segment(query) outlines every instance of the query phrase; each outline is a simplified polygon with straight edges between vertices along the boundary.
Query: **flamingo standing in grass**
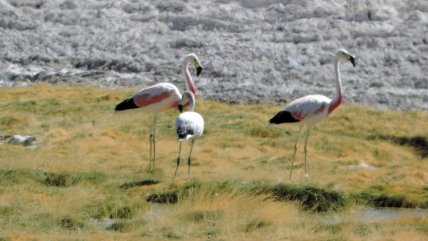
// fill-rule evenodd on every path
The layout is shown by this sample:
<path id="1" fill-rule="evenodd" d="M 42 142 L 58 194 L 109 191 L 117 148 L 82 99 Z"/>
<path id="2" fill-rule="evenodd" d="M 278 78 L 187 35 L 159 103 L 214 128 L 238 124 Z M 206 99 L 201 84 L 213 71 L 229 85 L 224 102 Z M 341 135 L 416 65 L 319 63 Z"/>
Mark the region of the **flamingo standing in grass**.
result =
<path id="1" fill-rule="evenodd" d="M 175 169 L 174 177 L 176 176 L 180 161 L 181 148 L 182 142 L 187 140 L 191 140 L 191 145 L 188 160 L 188 176 L 190 176 L 191 155 L 195 141 L 198 138 L 203 134 L 204 126 L 204 121 L 202 116 L 198 113 L 194 111 L 195 102 L 195 98 L 192 92 L 186 90 L 183 95 L 178 107 L 181 113 L 183 111 L 183 105 L 187 102 L 189 102 L 189 111 L 182 113 L 176 118 L 176 122 L 175 126 L 177 135 L 179 142 L 179 150 L 178 154 L 176 170 Z"/>
<path id="2" fill-rule="evenodd" d="M 281 111 L 268 121 L 272 124 L 291 123 L 297 122 L 301 124 L 297 138 L 295 143 L 292 164 L 289 175 L 289 179 L 291 179 L 292 171 L 296 154 L 298 141 L 303 127 L 306 126 L 307 128 L 304 147 L 305 174 L 305 178 L 307 178 L 307 163 L 306 159 L 307 153 L 307 145 L 310 127 L 323 120 L 341 104 L 343 97 L 342 84 L 339 69 L 339 63 L 342 61 L 350 61 L 355 68 L 355 58 L 348 51 L 341 49 L 337 51 L 334 64 L 336 77 L 337 96 L 332 100 L 325 96 L 321 95 L 308 95 L 293 101 L 282 111 Z"/>
<path id="3" fill-rule="evenodd" d="M 150 113 L 154 113 L 153 122 L 149 138 L 150 140 L 150 151 L 149 170 L 153 171 L 155 167 L 156 151 L 156 125 L 159 112 L 160 113 L 168 110 L 177 108 L 179 102 L 182 98 L 181 94 L 176 86 L 170 83 L 160 83 L 142 89 L 129 98 L 116 105 L 115 111 L 120 111 L 138 108 Z M 196 54 L 192 53 L 185 57 L 182 63 L 182 69 L 183 69 L 186 86 L 186 90 L 190 90 L 196 97 L 197 91 L 194 82 L 188 68 L 189 64 L 193 65 L 196 69 L 196 74 L 198 77 L 202 70 L 202 66 Z"/>

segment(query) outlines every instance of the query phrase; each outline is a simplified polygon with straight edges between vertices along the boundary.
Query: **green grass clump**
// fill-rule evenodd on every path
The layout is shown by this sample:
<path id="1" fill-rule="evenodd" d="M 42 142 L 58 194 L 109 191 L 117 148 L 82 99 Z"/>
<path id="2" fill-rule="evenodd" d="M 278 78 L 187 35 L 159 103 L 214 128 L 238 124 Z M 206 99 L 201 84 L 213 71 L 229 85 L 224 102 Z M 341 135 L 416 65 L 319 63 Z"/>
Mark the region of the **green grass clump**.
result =
<path id="1" fill-rule="evenodd" d="M 154 203 L 167 204 L 173 204 L 178 202 L 178 195 L 176 190 L 168 190 L 162 192 L 156 193 L 149 195 L 146 199 L 146 201 Z"/>
<path id="2" fill-rule="evenodd" d="M 224 217 L 224 212 L 220 210 L 197 210 L 186 214 L 184 218 L 184 219 L 188 221 L 197 223 L 206 222 L 210 222 L 221 219 Z"/>
<path id="3" fill-rule="evenodd" d="M 243 232 L 247 233 L 255 231 L 269 227 L 272 225 L 271 222 L 263 220 L 257 219 L 253 219 L 255 220 L 251 220 L 247 223 L 245 224 L 240 228 L 244 231 Z"/>
<path id="4" fill-rule="evenodd" d="M 249 195 L 265 195 L 272 196 L 274 199 L 282 201 L 299 201 L 303 210 L 319 212 L 334 211 L 345 208 L 350 203 L 350 199 L 345 193 L 331 190 L 316 186 L 312 186 L 292 184 L 281 184 L 273 185 L 266 181 L 243 182 L 239 180 L 231 181 L 205 182 L 193 180 L 183 185 L 162 191 L 162 192 L 149 195 L 146 200 L 149 202 L 160 203 L 177 203 L 179 200 L 201 198 L 212 198 L 222 194 L 234 195 L 239 196 L 244 194 Z"/>
<path id="5" fill-rule="evenodd" d="M 38 169 L 33 170 L 27 169 L 12 169 L 10 170 L 0 169 L 0 183 L 5 184 L 16 184 L 24 182 L 26 180 L 31 180 L 42 184 L 47 186 L 60 187 L 66 187 L 74 185 L 81 182 L 88 182 L 95 183 L 100 182 L 106 179 L 106 175 L 102 173 L 96 172 L 87 172 L 61 173 L 49 172 Z"/>
<path id="6" fill-rule="evenodd" d="M 145 179 L 145 180 L 130 182 L 126 183 L 121 185 L 120 188 L 125 189 L 134 188 L 132 187 L 146 186 L 155 185 L 160 183 L 160 181 L 151 179 Z"/>
<path id="7" fill-rule="evenodd" d="M 118 201 L 109 200 L 104 202 L 96 203 L 89 205 L 86 209 L 88 213 L 89 213 L 91 217 L 98 220 L 103 218 L 118 219 L 131 219 L 134 215 L 136 208 L 126 203 L 123 203 L 119 201 Z"/>
<path id="8" fill-rule="evenodd" d="M 8 108 L 13 109 L 17 111 L 28 112 L 32 113 L 36 112 L 37 107 L 38 105 L 36 101 L 32 100 L 23 101 L 17 100 L 18 101 L 11 102 L 5 105 L 4 104 L 4 108 Z"/>
<path id="9" fill-rule="evenodd" d="M 73 217 L 66 216 L 61 218 L 58 221 L 58 225 L 63 228 L 67 230 L 73 231 L 80 230 L 83 228 L 84 224 L 81 222 L 72 218 Z"/>
<path id="10" fill-rule="evenodd" d="M 363 192 L 356 196 L 356 198 L 358 201 L 370 206 L 377 207 L 403 208 L 407 208 L 424 207 L 420 205 L 422 204 L 417 204 L 407 201 L 405 197 L 401 195 L 390 195 L 383 193 L 378 193 L 376 194 L 374 193 Z"/>
<path id="11" fill-rule="evenodd" d="M 15 125 L 22 123 L 22 120 L 12 115 L 8 115 L 0 117 L 0 126 L 3 126 L 7 128 L 10 128 Z"/>
<path id="12" fill-rule="evenodd" d="M 121 221 L 113 223 L 110 227 L 107 228 L 107 230 L 110 230 L 118 232 L 125 232 L 129 230 L 128 223 L 126 222 Z"/>
<path id="13" fill-rule="evenodd" d="M 375 136 L 370 136 L 369 139 L 375 139 L 386 140 L 398 145 L 404 146 L 408 146 L 414 148 L 415 152 L 419 154 L 422 157 L 420 158 L 424 158 L 428 157 L 428 138 L 425 137 L 420 135 L 413 136 L 409 137 L 403 136 L 396 136 L 379 135 Z"/>
<path id="14" fill-rule="evenodd" d="M 324 189 L 316 186 L 297 185 L 291 184 L 277 184 L 273 189 L 273 197 L 278 200 L 285 201 L 296 201 L 300 202 L 303 209 L 317 212 L 334 211 L 344 208 L 349 202 L 348 197 L 343 193 L 336 191 Z"/>

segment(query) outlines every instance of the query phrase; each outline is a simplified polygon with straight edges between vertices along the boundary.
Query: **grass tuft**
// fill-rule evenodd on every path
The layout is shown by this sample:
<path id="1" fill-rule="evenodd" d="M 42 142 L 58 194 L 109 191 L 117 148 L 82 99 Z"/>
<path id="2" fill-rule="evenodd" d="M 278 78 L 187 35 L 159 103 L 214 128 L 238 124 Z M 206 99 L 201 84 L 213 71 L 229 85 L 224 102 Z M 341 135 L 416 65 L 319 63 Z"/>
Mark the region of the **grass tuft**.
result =
<path id="1" fill-rule="evenodd" d="M 96 219 L 108 218 L 113 219 L 129 219 L 133 217 L 134 208 L 130 206 L 119 203 L 109 201 L 105 203 L 91 204 L 89 207 L 90 210 L 94 213 L 90 216 Z"/>
<path id="2" fill-rule="evenodd" d="M 70 184 L 68 180 L 70 176 L 66 175 L 46 172 L 42 174 L 44 175 L 42 182 L 42 183 L 48 186 L 61 187 L 69 186 Z"/>
<path id="3" fill-rule="evenodd" d="M 318 226 L 317 229 L 319 231 L 325 231 L 331 234 L 335 234 L 340 232 L 343 228 L 343 224 L 341 223 L 326 223 Z"/>
<path id="4" fill-rule="evenodd" d="M 286 201 L 299 201 L 303 209 L 317 212 L 334 211 L 338 210 L 345 207 L 349 201 L 347 197 L 343 193 L 331 190 L 327 190 L 319 187 L 313 186 L 303 186 L 291 184 L 277 184 L 273 189 L 273 195 L 277 200 Z"/>
<path id="5" fill-rule="evenodd" d="M 147 179 L 145 180 L 139 181 L 126 183 L 121 185 L 120 188 L 125 189 L 127 189 L 140 186 L 146 186 L 155 185 L 161 182 L 157 180 Z"/>
<path id="6" fill-rule="evenodd" d="M 213 222 L 223 218 L 224 216 L 224 212 L 221 210 L 197 210 L 199 211 L 194 211 L 187 214 L 186 214 L 184 219 L 188 221 L 197 223 L 202 222 Z"/>
<path id="7" fill-rule="evenodd" d="M 260 181 L 256 181 L 245 183 L 244 182 L 241 186 L 241 191 L 251 195 L 255 195 L 270 194 L 272 191 L 272 185 L 270 182 L 263 180 L 258 180 Z"/>
<path id="8" fill-rule="evenodd" d="M 245 224 L 241 229 L 246 233 L 247 233 L 260 230 L 261 229 L 268 227 L 272 225 L 271 222 L 263 220 L 258 219 L 254 219 Z"/>
<path id="9" fill-rule="evenodd" d="M 14 184 L 21 183 L 27 179 L 40 183 L 47 186 L 58 187 L 67 187 L 82 182 L 98 183 L 105 180 L 107 178 L 105 174 L 97 172 L 75 172 L 71 174 L 65 173 L 60 173 L 48 172 L 38 169 L 35 170 L 19 169 L 8 170 L 0 169 L 0 184 Z"/>
<path id="10" fill-rule="evenodd" d="M 149 195 L 146 199 L 146 201 L 153 203 L 168 204 L 174 204 L 178 202 L 178 195 L 176 190 L 171 190 L 173 191 L 167 191 L 155 194 L 153 194 Z"/>
<path id="11" fill-rule="evenodd" d="M 417 206 L 421 207 L 419 206 L 421 205 L 417 205 L 414 203 L 408 202 L 404 196 L 400 195 L 390 195 L 382 193 L 380 194 L 375 194 L 364 192 L 362 192 L 359 196 L 360 201 L 362 201 L 367 204 L 371 206 L 378 207 L 402 208 L 414 208 Z"/>
<path id="12" fill-rule="evenodd" d="M 15 125 L 22 123 L 22 120 L 14 116 L 8 115 L 4 116 L 3 115 L 0 119 L 0 126 L 3 126 L 7 128 L 8 129 L 14 126 Z"/>
<path id="13" fill-rule="evenodd" d="M 384 135 L 377 135 L 373 136 L 370 136 L 369 139 L 375 139 L 386 140 L 398 145 L 412 147 L 415 151 L 421 158 L 425 158 L 428 157 L 428 138 L 419 135 L 411 137 L 400 136 Z"/>
<path id="14" fill-rule="evenodd" d="M 126 232 L 127 228 L 127 223 L 125 222 L 116 222 L 114 223 L 109 227 L 106 229 L 109 230 L 119 232 Z"/>
<path id="15" fill-rule="evenodd" d="M 353 232 L 357 235 L 363 237 L 369 237 L 372 232 L 370 226 L 370 225 L 364 223 L 361 223 L 357 224 Z"/>
<path id="16" fill-rule="evenodd" d="M 84 224 L 81 222 L 77 221 L 74 219 L 68 216 L 66 216 L 59 219 L 58 223 L 60 226 L 61 227 L 67 230 L 73 231 L 77 230 L 81 230 L 83 228 Z"/>

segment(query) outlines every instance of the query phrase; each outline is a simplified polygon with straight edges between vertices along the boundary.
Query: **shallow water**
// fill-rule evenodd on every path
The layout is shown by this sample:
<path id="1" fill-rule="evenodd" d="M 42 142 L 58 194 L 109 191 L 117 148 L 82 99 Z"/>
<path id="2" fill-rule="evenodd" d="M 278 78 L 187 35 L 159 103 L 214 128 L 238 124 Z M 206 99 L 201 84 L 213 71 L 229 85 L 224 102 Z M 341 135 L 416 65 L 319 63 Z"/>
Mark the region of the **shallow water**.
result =
<path id="1" fill-rule="evenodd" d="M 400 218 L 405 217 L 428 217 L 428 210 L 422 209 L 405 209 L 383 208 L 367 208 L 360 213 L 359 218 L 360 220 L 365 221 L 376 221 L 391 220 Z"/>
<path id="2" fill-rule="evenodd" d="M 390 208 L 375 208 L 369 207 L 371 208 L 365 208 L 361 210 L 357 211 L 353 211 L 345 213 L 337 213 L 329 214 L 322 217 L 328 223 L 336 223 L 350 221 L 350 220 L 355 221 L 355 220 L 363 222 L 370 222 L 389 221 L 405 217 L 428 217 L 428 210 L 424 209 L 412 209 Z"/>

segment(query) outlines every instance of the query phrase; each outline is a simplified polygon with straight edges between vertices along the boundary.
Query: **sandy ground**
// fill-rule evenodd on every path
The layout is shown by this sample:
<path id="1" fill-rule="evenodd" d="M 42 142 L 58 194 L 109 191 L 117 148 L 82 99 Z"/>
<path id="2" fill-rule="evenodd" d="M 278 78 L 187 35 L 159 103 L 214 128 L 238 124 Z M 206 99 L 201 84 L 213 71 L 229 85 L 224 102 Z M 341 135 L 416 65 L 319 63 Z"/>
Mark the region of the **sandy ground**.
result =
<path id="1" fill-rule="evenodd" d="M 18 86 L 41 82 L 75 84 L 89 83 L 104 86 L 132 86 L 138 88 L 158 82 L 170 81 L 184 88 L 180 62 L 187 53 L 196 52 L 205 68 L 201 76 L 195 79 L 201 98 L 219 99 L 234 103 L 265 101 L 283 103 L 307 94 L 318 93 L 333 97 L 335 93 L 335 84 L 332 61 L 337 48 L 345 48 L 358 57 L 357 67 L 353 68 L 351 64 L 341 64 L 341 70 L 346 103 L 355 103 L 382 108 L 428 110 L 428 0 L 313 1 L 307 0 L 223 0 L 211 1 L 189 0 L 84 0 L 0 0 L 0 86 Z"/>

